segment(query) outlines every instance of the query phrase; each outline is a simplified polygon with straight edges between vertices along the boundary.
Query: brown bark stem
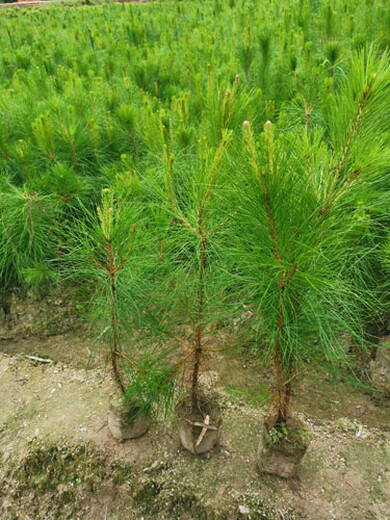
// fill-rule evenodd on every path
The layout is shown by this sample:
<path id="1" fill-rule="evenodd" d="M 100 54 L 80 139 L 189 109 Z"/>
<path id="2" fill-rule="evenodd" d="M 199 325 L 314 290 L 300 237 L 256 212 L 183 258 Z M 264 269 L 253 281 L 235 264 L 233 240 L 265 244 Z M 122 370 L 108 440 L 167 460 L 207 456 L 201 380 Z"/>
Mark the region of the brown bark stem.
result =
<path id="1" fill-rule="evenodd" d="M 116 295 L 115 275 L 116 271 L 112 250 L 111 240 L 108 240 L 107 245 L 107 251 L 109 266 L 110 289 L 111 305 L 111 321 L 112 335 L 111 358 L 112 369 L 114 380 L 122 394 L 126 393 L 119 363 L 119 359 L 121 354 L 117 336 L 117 326 L 115 313 Z"/>
<path id="2" fill-rule="evenodd" d="M 194 364 L 192 379 L 192 388 L 191 397 L 193 412 L 197 408 L 198 404 L 199 384 L 199 374 L 201 361 L 203 350 L 203 337 L 202 323 L 204 308 L 204 275 L 206 264 L 206 254 L 207 238 L 202 234 L 201 219 L 201 214 L 198 221 L 198 230 L 200 237 L 200 252 L 198 285 L 197 296 L 197 309 L 195 333 L 195 341 Z"/>

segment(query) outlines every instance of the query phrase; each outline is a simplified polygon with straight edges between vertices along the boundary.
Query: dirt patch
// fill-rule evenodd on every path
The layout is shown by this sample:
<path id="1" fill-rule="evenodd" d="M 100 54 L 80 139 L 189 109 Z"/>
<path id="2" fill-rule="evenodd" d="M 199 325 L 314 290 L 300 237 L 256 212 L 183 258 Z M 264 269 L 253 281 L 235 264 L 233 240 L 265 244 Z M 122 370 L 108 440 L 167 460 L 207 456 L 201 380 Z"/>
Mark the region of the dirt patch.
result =
<path id="1" fill-rule="evenodd" d="M 83 327 L 83 323 L 79 318 L 82 304 L 77 304 L 72 302 L 77 301 L 75 291 L 69 289 L 54 292 L 50 296 L 42 297 L 36 294 L 12 293 L 6 296 L 2 296 L 0 300 L 1 319 L 0 320 L 0 341 L 15 341 L 36 336 L 43 337 L 53 336 L 66 333 L 75 329 Z"/>
<path id="2" fill-rule="evenodd" d="M 0 354 L 0 387 L 2 391 L 0 439 L 2 490 L 0 516 L 5 519 L 23 519 L 34 510 L 34 518 L 44 518 L 47 511 L 58 506 L 57 519 L 79 517 L 88 520 L 103 517 L 120 520 L 157 518 L 248 519 L 388 520 L 388 504 L 390 500 L 390 447 L 389 418 L 383 422 L 380 408 L 373 414 L 374 405 L 367 396 L 342 393 L 338 396 L 342 408 L 325 418 L 319 417 L 316 404 L 319 399 L 331 407 L 336 393 L 328 395 L 328 389 L 320 386 L 311 406 L 297 403 L 298 414 L 310 430 L 311 444 L 299 470 L 297 478 L 291 481 L 259 475 L 256 468 L 256 452 L 264 409 L 262 405 L 245 402 L 245 386 L 238 399 L 224 390 L 226 381 L 210 373 L 209 380 L 219 390 L 223 423 L 221 444 L 209 458 L 192 456 L 180 447 L 175 422 L 158 423 L 142 438 L 122 443 L 115 441 L 108 432 L 106 423 L 107 399 L 112 387 L 110 379 L 97 369 L 89 372 L 59 363 L 47 365 L 33 363 L 23 357 Z M 45 473 L 55 474 L 58 455 L 63 447 L 80 454 L 87 442 L 102 464 L 93 470 L 97 480 L 92 488 L 86 485 L 88 480 L 72 469 L 73 462 L 61 470 L 55 492 L 35 485 Z M 15 469 L 23 467 L 22 462 L 30 459 L 39 447 L 43 470 L 27 482 Z M 355 418 L 357 398 L 365 411 Z M 340 415 L 349 408 L 353 415 Z M 371 416 L 370 425 L 362 419 Z"/>
<path id="3" fill-rule="evenodd" d="M 69 363 L 75 368 L 81 368 L 85 369 L 88 365 L 94 366 L 93 349 L 92 342 L 86 333 L 85 335 L 76 332 L 72 332 L 67 334 L 55 336 L 25 338 L 18 340 L 11 340 L 0 341 L 0 352 L 15 356 L 19 355 L 26 356 L 36 356 L 56 362 Z"/>

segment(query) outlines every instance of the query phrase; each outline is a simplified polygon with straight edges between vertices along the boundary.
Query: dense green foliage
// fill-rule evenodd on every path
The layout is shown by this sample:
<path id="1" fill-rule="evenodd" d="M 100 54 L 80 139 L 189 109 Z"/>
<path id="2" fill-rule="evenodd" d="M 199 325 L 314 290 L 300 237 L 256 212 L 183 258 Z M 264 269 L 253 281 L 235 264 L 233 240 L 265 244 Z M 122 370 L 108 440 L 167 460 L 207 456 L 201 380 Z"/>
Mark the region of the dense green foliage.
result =
<path id="1" fill-rule="evenodd" d="M 279 421 L 286 421 L 290 385 L 305 362 L 338 361 L 346 355 L 345 333 L 363 342 L 365 322 L 385 320 L 387 299 L 389 193 L 390 81 L 387 48 L 390 44 L 390 7 L 386 0 L 284 0 L 276 1 L 212 0 L 203 2 L 157 2 L 144 5 L 118 4 L 79 8 L 64 7 L 1 13 L 0 102 L 0 275 L 2 292 L 18 287 L 40 290 L 69 276 L 93 287 L 98 320 L 113 361 L 121 354 L 117 334 L 124 323 L 131 338 L 143 329 L 160 339 L 188 339 L 195 347 L 177 362 L 193 357 L 192 396 L 197 393 L 199 367 L 206 341 L 219 325 L 238 321 L 246 308 L 252 317 L 246 330 L 257 349 L 274 362 L 278 382 Z M 154 393 L 165 383 L 166 370 L 156 362 Z M 104 225 L 103 212 L 114 211 L 112 244 Z M 102 188 L 109 188 L 114 198 L 96 214 Z M 139 227 L 134 241 L 136 258 L 132 262 L 133 224 Z M 110 246 L 116 247 L 110 265 Z"/>

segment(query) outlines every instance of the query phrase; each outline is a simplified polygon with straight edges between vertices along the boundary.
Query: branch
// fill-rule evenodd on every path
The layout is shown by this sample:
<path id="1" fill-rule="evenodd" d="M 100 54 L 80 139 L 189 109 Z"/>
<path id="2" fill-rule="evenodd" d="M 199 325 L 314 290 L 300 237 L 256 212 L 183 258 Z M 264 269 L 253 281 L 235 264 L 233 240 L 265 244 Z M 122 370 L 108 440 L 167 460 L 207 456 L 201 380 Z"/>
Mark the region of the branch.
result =
<path id="1" fill-rule="evenodd" d="M 88 257 L 89 260 L 100 268 L 100 269 L 105 271 L 109 273 L 110 272 L 109 268 L 101 264 L 95 259 L 92 257 Z"/>
<path id="2" fill-rule="evenodd" d="M 116 354 L 118 354 L 123 358 L 130 363 L 137 372 L 142 374 L 143 373 L 134 361 L 133 361 L 124 354 L 122 353 L 124 352 L 118 352 L 117 350 Z"/>
<path id="3" fill-rule="evenodd" d="M 301 371 L 297 372 L 291 377 L 286 381 L 283 384 L 283 386 L 286 386 L 298 377 L 307 372 L 312 368 L 313 368 L 324 361 L 327 361 L 327 357 L 325 355 L 324 357 L 317 361 L 312 363 L 308 366 L 302 369 Z"/>

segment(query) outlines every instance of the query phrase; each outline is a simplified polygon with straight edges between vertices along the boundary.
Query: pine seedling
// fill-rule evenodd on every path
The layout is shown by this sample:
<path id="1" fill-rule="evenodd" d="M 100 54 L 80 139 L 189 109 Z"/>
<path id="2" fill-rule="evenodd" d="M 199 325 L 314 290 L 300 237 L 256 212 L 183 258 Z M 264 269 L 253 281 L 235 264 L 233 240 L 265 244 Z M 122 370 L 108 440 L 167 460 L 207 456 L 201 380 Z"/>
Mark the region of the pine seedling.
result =
<path id="1" fill-rule="evenodd" d="M 145 218 L 146 211 L 141 209 L 134 201 L 123 200 L 116 202 L 111 190 L 104 188 L 102 192 L 101 201 L 95 213 L 84 208 L 79 222 L 70 230 L 71 238 L 67 245 L 72 247 L 64 261 L 67 276 L 84 284 L 90 292 L 90 322 L 93 327 L 96 347 L 103 347 L 106 351 L 114 382 L 125 403 L 130 403 L 135 399 L 148 414 L 151 410 L 152 404 L 158 401 L 167 409 L 172 398 L 175 379 L 169 361 L 169 349 L 160 349 L 160 342 L 164 320 L 156 305 L 156 300 L 153 296 L 153 283 L 156 277 L 154 243 Z"/>
<path id="2" fill-rule="evenodd" d="M 350 265 L 359 261 L 348 239 L 356 224 L 343 216 L 343 208 L 352 190 L 351 186 L 335 181 L 336 171 L 331 170 L 333 159 L 320 139 L 308 144 L 304 137 L 294 137 L 290 134 L 274 136 L 273 124 L 267 121 L 261 139 L 257 141 L 247 121 L 244 126 L 246 144 L 245 177 L 241 179 L 239 211 L 232 255 L 238 272 L 237 283 L 246 304 L 252 303 L 257 338 L 266 336 L 267 346 L 256 345 L 272 364 L 275 376 L 274 398 L 271 404 L 268 426 L 277 430 L 294 426 L 290 404 L 293 384 L 310 363 L 314 365 L 326 361 L 337 365 L 347 358 L 345 333 L 358 340 L 362 340 L 362 309 L 374 311 L 367 288 L 357 287 L 350 275 Z M 361 178 L 366 185 L 370 169 L 366 167 Z"/>
<path id="3" fill-rule="evenodd" d="M 380 194 L 386 184 L 388 151 L 382 136 L 389 122 L 382 115 L 387 112 L 390 89 L 389 68 L 385 57 L 377 58 L 371 49 L 353 59 L 350 70 L 335 98 L 330 120 L 331 146 L 326 136 L 314 132 L 312 138 L 282 131 L 276 137 L 272 124 L 268 121 L 260 138 L 256 140 L 248 121 L 244 125 L 246 148 L 244 177 L 240 179 L 241 210 L 238 215 L 233 256 L 236 260 L 238 282 L 247 303 L 252 300 L 257 332 L 266 336 L 268 344 L 263 351 L 272 364 L 275 375 L 275 395 L 268 426 L 279 428 L 292 422 L 290 403 L 293 383 L 308 366 L 319 364 L 323 360 L 337 366 L 348 358 L 348 347 L 345 343 L 346 334 L 360 344 L 364 341 L 363 320 L 367 313 L 375 314 L 373 292 L 364 275 L 370 250 L 356 247 L 356 237 L 361 236 L 363 221 L 365 235 L 372 233 L 365 214 L 358 218 L 350 213 L 356 201 L 364 199 L 363 205 L 372 210 L 387 212 L 383 205 L 385 198 Z"/>
<path id="4" fill-rule="evenodd" d="M 178 363 L 179 368 L 184 361 L 190 360 L 191 365 L 190 386 L 190 397 L 193 414 L 200 410 L 200 397 L 199 374 L 206 349 L 205 338 L 206 330 L 216 317 L 212 312 L 213 301 L 219 292 L 218 277 L 214 259 L 216 252 L 214 239 L 223 218 L 217 210 L 214 201 L 218 187 L 218 173 L 232 132 L 223 130 L 221 141 L 216 149 L 208 148 L 205 139 L 200 138 L 196 157 L 191 158 L 191 164 L 178 157 L 179 166 L 175 170 L 172 140 L 169 147 L 165 144 L 166 178 L 166 198 L 168 210 L 172 217 L 167 247 L 167 258 L 173 270 L 173 282 L 175 289 L 171 297 L 177 300 L 181 308 L 190 319 L 192 347 Z"/>

